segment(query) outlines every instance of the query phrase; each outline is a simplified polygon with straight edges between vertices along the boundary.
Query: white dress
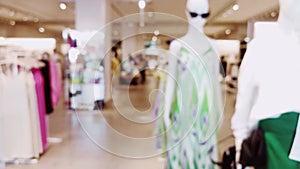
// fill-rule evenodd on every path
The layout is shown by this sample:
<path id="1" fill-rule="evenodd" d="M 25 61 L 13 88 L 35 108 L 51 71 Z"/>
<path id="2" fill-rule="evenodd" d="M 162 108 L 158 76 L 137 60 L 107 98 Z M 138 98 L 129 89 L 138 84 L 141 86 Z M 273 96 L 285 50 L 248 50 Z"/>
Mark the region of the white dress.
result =
<path id="1" fill-rule="evenodd" d="M 40 121 L 39 120 L 37 96 L 36 94 L 35 83 L 34 78 L 31 72 L 26 74 L 26 79 L 25 77 L 26 82 L 27 94 L 29 106 L 29 112 L 31 122 L 32 138 L 33 149 L 33 153 L 32 157 L 39 157 L 39 154 L 43 152 L 42 142 L 41 133 Z"/>
<path id="2" fill-rule="evenodd" d="M 29 96 L 28 94 L 34 92 L 28 90 L 30 83 L 34 82 L 31 74 L 31 76 L 26 72 L 22 71 L 15 75 L 7 75 L 0 72 L 0 116 L 2 116 L 1 122 L 3 128 L 3 132 L 0 139 L 4 141 L 4 149 L 5 159 L 8 160 L 16 158 L 29 158 L 38 157 L 39 153 L 38 137 L 37 121 L 35 120 L 38 112 L 31 112 L 32 109 L 36 109 L 35 106 L 37 106 L 36 99 L 34 104 L 34 99 L 35 95 Z M 32 78 L 30 81 L 30 77 Z"/>

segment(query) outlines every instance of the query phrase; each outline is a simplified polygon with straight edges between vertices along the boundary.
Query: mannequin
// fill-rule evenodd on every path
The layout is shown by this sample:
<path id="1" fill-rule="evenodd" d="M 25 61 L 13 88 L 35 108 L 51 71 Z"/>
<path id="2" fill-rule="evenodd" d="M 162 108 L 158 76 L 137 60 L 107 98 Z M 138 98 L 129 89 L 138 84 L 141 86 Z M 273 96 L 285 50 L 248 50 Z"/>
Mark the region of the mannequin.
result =
<path id="1" fill-rule="evenodd" d="M 300 1 L 296 0 L 279 0 L 280 8 L 280 12 L 276 27 L 273 29 L 277 32 L 267 36 L 267 35 L 256 37 L 250 42 L 240 69 L 237 99 L 235 111 L 232 121 L 232 127 L 235 138 L 237 152 L 241 149 L 241 143 L 250 133 L 253 129 L 259 127 L 264 130 L 267 149 L 268 162 L 265 168 L 270 169 L 278 169 L 283 168 L 296 169 L 300 168 L 300 147 L 299 143 L 300 125 L 297 125 L 300 108 L 299 99 L 300 101 L 300 91 L 299 87 L 300 83 L 300 77 L 298 76 L 300 59 L 300 39 L 299 35 L 300 15 Z M 237 161 L 239 158 L 239 153 L 237 153 Z"/>
<path id="2" fill-rule="evenodd" d="M 208 39 L 203 33 L 203 28 L 209 13 L 209 5 L 208 0 L 188 0 L 186 12 L 189 24 L 189 29 L 185 36 L 172 42 L 170 46 L 170 52 L 168 73 L 164 105 L 164 119 L 167 130 L 169 129 L 167 140 L 168 148 L 172 148 L 168 153 L 168 168 L 189 168 L 193 169 L 202 168 L 215 168 L 209 158 L 216 158 L 216 133 L 220 110 L 221 103 L 219 101 L 221 97 L 220 89 L 218 85 L 218 79 L 219 59 Z M 214 150 L 208 156 L 209 149 Z"/>
<path id="3" fill-rule="evenodd" d="M 170 48 L 170 53 L 174 56 L 176 56 L 182 44 L 183 43 L 189 47 L 195 54 L 200 54 L 208 50 L 211 46 L 207 41 L 204 36 L 199 36 L 199 34 L 203 33 L 203 28 L 206 22 L 206 18 L 197 17 L 193 19 L 187 11 L 186 13 L 189 23 L 189 28 L 187 33 L 181 38 L 177 41 L 172 42 Z M 177 61 L 178 57 L 169 57 L 169 65 L 168 72 L 170 75 L 167 81 L 167 89 L 165 99 L 165 112 L 164 117 L 166 126 L 170 126 L 169 115 L 172 100 L 175 86 L 175 82 L 173 78 L 176 71 Z M 209 11 L 209 5 L 207 0 L 189 0 L 187 3 L 187 10 L 200 14 L 207 14 Z M 214 56 L 213 58 L 208 58 L 211 60 L 209 64 L 210 68 L 209 72 L 213 74 L 217 74 L 218 69 L 217 65 L 218 59 L 219 58 Z M 221 88 L 217 87 L 215 88 L 218 90 Z M 221 100 L 219 97 L 219 101 Z"/>

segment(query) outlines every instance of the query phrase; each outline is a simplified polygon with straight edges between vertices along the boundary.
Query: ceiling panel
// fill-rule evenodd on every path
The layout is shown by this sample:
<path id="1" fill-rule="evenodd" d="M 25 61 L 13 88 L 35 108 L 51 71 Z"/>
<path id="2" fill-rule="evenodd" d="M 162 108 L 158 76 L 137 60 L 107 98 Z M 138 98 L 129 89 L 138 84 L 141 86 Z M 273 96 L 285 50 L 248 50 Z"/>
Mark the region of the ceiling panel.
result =
<path id="1" fill-rule="evenodd" d="M 0 21 L 4 22 L 8 22 L 13 19 L 17 21 L 16 27 L 21 21 L 24 26 L 27 22 L 30 27 L 34 24 L 47 26 L 48 24 L 50 30 L 60 31 L 65 27 L 74 27 L 75 17 L 75 0 L 0 0 Z M 238 30 L 239 26 L 245 26 L 248 19 L 255 18 L 265 18 L 267 13 L 274 11 L 278 11 L 278 0 L 209 0 L 211 15 L 208 20 L 205 30 L 208 34 L 217 36 L 223 34 L 225 29 L 232 28 Z M 148 14 L 145 15 L 145 19 L 146 25 L 161 25 L 158 27 L 170 27 L 170 25 L 175 27 L 179 24 L 176 17 L 169 17 L 172 15 L 182 18 L 186 18 L 185 13 L 186 0 L 147 0 L 147 5 L 144 12 L 159 12 L 168 14 L 169 16 L 164 15 Z M 112 20 L 125 16 L 138 13 L 139 11 L 137 0 L 111 0 L 110 10 L 111 12 Z M 59 9 L 59 2 L 65 2 L 68 6 L 67 10 L 63 11 Z M 232 4 L 237 3 L 241 6 L 238 11 L 232 11 Z M 39 18 L 39 23 L 34 23 L 34 18 Z M 178 33 L 184 34 L 183 28 L 178 30 Z M 15 11 L 15 15 L 11 16 L 11 11 Z M 28 17 L 25 22 L 24 17 Z M 136 18 L 136 22 L 140 21 Z M 233 34 L 236 31 L 232 31 Z"/>
<path id="2" fill-rule="evenodd" d="M 247 20 L 260 15 L 264 15 L 265 13 L 273 10 L 275 11 L 278 7 L 278 0 L 241 0 L 236 2 L 239 6 L 239 10 L 236 11 L 232 10 L 232 6 L 230 6 L 213 21 L 215 22 L 246 22 Z"/>
<path id="3" fill-rule="evenodd" d="M 11 10 L 26 14 L 32 16 L 37 17 L 41 20 L 74 20 L 75 15 L 74 10 L 74 6 L 75 8 L 74 2 L 66 2 L 67 6 L 67 9 L 63 11 L 59 7 L 59 3 L 61 2 L 54 0 L 4 0 L 0 1 L 0 6 L 3 8 L 7 8 Z"/>

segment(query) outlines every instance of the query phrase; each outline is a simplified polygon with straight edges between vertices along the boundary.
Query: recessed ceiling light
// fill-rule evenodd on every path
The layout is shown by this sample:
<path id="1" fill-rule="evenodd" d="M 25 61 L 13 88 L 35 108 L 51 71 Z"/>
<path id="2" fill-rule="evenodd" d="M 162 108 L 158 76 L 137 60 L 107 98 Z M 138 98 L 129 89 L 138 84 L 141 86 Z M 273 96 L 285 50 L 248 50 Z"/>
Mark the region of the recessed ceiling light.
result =
<path id="1" fill-rule="evenodd" d="M 138 5 L 140 9 L 144 9 L 146 7 L 146 3 L 145 0 L 139 0 Z"/>
<path id="2" fill-rule="evenodd" d="M 67 6 L 65 3 L 60 3 L 59 6 L 61 10 L 66 10 Z"/>
<path id="3" fill-rule="evenodd" d="M 270 15 L 272 16 L 270 17 L 274 17 L 273 18 L 277 16 L 277 12 L 273 11 L 273 13 L 272 11 Z"/>
<path id="4" fill-rule="evenodd" d="M 238 4 L 234 4 L 232 8 L 234 11 L 240 10 L 239 9 L 239 5 Z"/>
<path id="5" fill-rule="evenodd" d="M 37 17 L 32 20 L 37 23 L 38 21 L 39 23 L 39 17 L 38 19 Z"/>
<path id="6" fill-rule="evenodd" d="M 155 30 L 154 33 L 155 36 L 157 36 L 161 33 L 160 32 L 159 30 Z"/>
<path id="7" fill-rule="evenodd" d="M 244 41 L 248 43 L 250 40 L 250 38 L 249 37 L 245 37 L 244 40 Z"/>
<path id="8" fill-rule="evenodd" d="M 42 33 L 45 32 L 45 28 L 41 27 L 37 30 L 40 30 L 38 31 Z"/>
<path id="9" fill-rule="evenodd" d="M 14 26 L 16 23 L 15 21 L 10 21 L 10 25 Z"/>
<path id="10" fill-rule="evenodd" d="M 152 42 L 153 40 L 154 42 L 158 40 L 159 39 L 155 36 L 153 36 L 152 38 Z"/>
<path id="11" fill-rule="evenodd" d="M 26 15 L 24 18 L 23 16 L 23 21 L 28 21 L 28 17 Z"/>
<path id="12" fill-rule="evenodd" d="M 226 35 L 230 35 L 232 31 L 230 30 L 232 29 L 226 29 L 225 32 Z"/>

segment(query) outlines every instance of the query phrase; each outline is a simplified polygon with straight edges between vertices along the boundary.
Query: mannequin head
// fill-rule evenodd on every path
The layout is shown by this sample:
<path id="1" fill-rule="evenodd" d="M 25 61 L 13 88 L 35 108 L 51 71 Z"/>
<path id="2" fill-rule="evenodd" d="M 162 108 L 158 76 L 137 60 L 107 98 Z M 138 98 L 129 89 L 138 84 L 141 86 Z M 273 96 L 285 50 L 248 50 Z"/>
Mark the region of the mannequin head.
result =
<path id="1" fill-rule="evenodd" d="M 207 19 L 207 15 L 209 12 L 209 4 L 208 0 L 188 0 L 187 2 L 186 9 L 186 13 L 189 23 L 196 28 L 202 31 L 203 27 L 205 24 Z M 195 14 L 190 14 L 190 12 L 194 13 Z M 196 16 L 191 16 L 194 15 Z M 197 14 L 199 15 L 196 15 Z"/>
<path id="2" fill-rule="evenodd" d="M 298 0 L 279 0 L 280 8 L 279 21 L 285 22 L 285 25 L 287 22 L 292 24 L 290 25 L 294 28 L 299 29 L 300 27 L 300 1 Z"/>

